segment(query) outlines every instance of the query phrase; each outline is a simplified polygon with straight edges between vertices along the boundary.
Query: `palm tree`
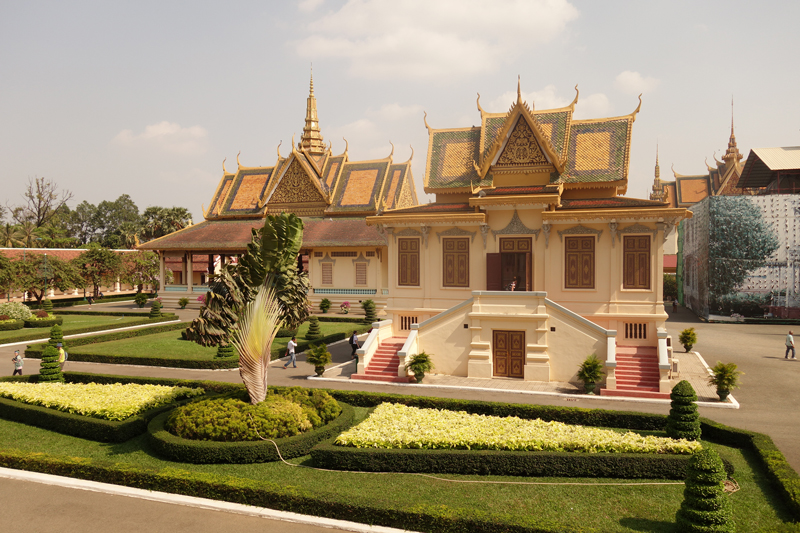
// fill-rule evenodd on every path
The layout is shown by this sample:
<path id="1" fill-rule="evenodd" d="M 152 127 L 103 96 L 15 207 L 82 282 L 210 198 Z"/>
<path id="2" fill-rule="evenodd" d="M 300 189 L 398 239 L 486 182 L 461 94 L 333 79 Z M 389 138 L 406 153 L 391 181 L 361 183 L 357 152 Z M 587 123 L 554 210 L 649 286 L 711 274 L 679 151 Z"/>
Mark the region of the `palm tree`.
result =
<path id="1" fill-rule="evenodd" d="M 39 238 L 37 230 L 38 229 L 33 223 L 29 221 L 25 221 L 20 225 L 21 240 L 24 247 L 31 248 L 35 247 L 34 245 Z"/>
<path id="2" fill-rule="evenodd" d="M 13 248 L 23 245 L 21 238 L 22 237 L 20 232 L 18 226 L 7 223 L 4 226 L 0 227 L 0 246 L 7 248 Z"/>

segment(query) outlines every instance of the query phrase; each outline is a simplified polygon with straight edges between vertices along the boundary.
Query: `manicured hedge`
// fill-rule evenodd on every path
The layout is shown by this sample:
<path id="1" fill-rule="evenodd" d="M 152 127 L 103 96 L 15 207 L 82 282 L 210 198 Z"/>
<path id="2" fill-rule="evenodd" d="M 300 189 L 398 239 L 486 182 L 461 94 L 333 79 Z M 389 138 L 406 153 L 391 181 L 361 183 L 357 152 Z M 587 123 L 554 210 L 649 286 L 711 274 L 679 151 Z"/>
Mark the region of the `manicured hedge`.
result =
<path id="1" fill-rule="evenodd" d="M 406 472 L 474 475 L 556 477 L 585 477 L 639 479 L 684 479 L 690 455 L 544 452 L 483 450 L 442 450 L 359 448 L 324 443 L 314 448 L 311 453 L 316 467 L 338 470 L 381 472 Z"/>
<path id="2" fill-rule="evenodd" d="M 218 500 L 335 519 L 346 520 L 418 531 L 435 531 L 445 533 L 481 532 L 486 533 L 574 533 L 587 531 L 579 526 L 571 526 L 532 516 L 521 517 L 519 524 L 501 523 L 481 511 L 466 509 L 439 508 L 431 506 L 410 509 L 400 504 L 389 503 L 376 506 L 347 502 L 335 496 L 312 496 L 284 483 L 255 480 L 181 470 L 174 468 L 155 470 L 132 464 L 116 464 L 88 462 L 83 458 L 54 457 L 43 454 L 26 454 L 9 451 L 0 453 L 0 467 L 31 471 L 192 496 L 211 498 Z"/>
<path id="3" fill-rule="evenodd" d="M 347 322 L 351 323 L 364 324 L 364 317 L 346 317 L 342 316 L 320 315 L 316 315 L 320 322 Z"/>
<path id="4" fill-rule="evenodd" d="M 158 414 L 171 409 L 183 402 L 176 402 L 147 411 L 122 421 L 113 421 L 74 414 L 44 407 L 20 402 L 5 398 L 0 398 L 0 418 L 26 424 L 64 434 L 100 442 L 117 443 L 126 441 L 145 432 L 149 421 Z"/>
<path id="5" fill-rule="evenodd" d="M 307 455 L 312 448 L 322 441 L 334 437 L 352 425 L 354 414 L 353 407 L 340 402 L 342 413 L 330 423 L 315 430 L 290 437 L 274 439 L 275 444 L 269 441 L 230 442 L 202 441 L 186 439 L 170 434 L 163 426 L 171 413 L 167 412 L 155 417 L 148 426 L 148 441 L 151 448 L 158 455 L 173 461 L 198 464 L 217 463 L 253 463 L 277 461 L 281 456 L 285 459 Z M 280 451 L 280 457 L 276 450 L 275 443 Z"/>
<path id="6" fill-rule="evenodd" d="M 39 319 L 33 317 L 24 321 L 24 328 L 47 328 L 51 327 L 56 324 L 61 325 L 63 324 L 63 318 L 59 317 L 51 317 Z"/>
<path id="7" fill-rule="evenodd" d="M 135 316 L 148 317 L 148 310 L 138 311 L 134 310 L 126 311 L 105 311 L 99 312 L 79 310 L 60 310 L 56 313 L 59 315 L 72 315 L 113 316 L 128 317 Z M 174 319 L 178 317 L 172 313 L 169 313 Z"/>
<path id="8" fill-rule="evenodd" d="M 296 353 L 299 353 L 309 348 L 311 344 L 321 344 L 319 343 L 329 344 L 347 338 L 347 333 L 335 333 L 323 337 L 319 339 L 309 340 L 302 340 L 297 343 Z M 273 360 L 278 359 L 286 355 L 286 348 L 271 349 L 271 359 Z M 237 365 L 238 367 L 238 360 Z"/>
<path id="9" fill-rule="evenodd" d="M 49 332 L 37 331 L 33 332 L 21 333 L 12 337 L 7 337 L 0 342 L 4 343 L 10 343 L 21 342 L 40 339 L 47 336 Z M 141 321 L 133 321 L 121 327 L 128 327 L 146 324 L 166 322 L 177 320 L 178 317 L 174 315 L 166 315 L 159 319 L 150 319 L 145 316 L 143 316 Z M 113 329 L 113 325 L 107 324 L 108 325 L 90 326 L 82 328 L 71 329 L 67 335 L 73 335 Z M 70 346 L 74 346 L 77 339 L 70 339 Z M 85 313 L 88 314 L 96 315 L 100 313 Z M 101 314 L 105 316 L 106 312 Z"/>
<path id="10" fill-rule="evenodd" d="M 52 299 L 53 307 L 59 308 L 62 307 L 68 307 L 82 305 L 88 305 L 88 301 L 82 295 L 77 297 Z M 105 296 L 101 299 L 93 301 L 95 304 L 125 301 L 132 301 L 135 293 L 116 296 Z M 30 308 L 38 309 L 40 303 L 33 301 L 22 302 Z"/>
<path id="11" fill-rule="evenodd" d="M 6 321 L 0 321 L 0 331 L 9 331 L 21 329 L 25 326 L 25 320 L 8 320 Z"/>
<path id="12" fill-rule="evenodd" d="M 73 338 L 69 340 L 69 344 L 70 348 L 130 338 L 183 329 L 186 327 L 187 322 L 182 322 L 137 329 L 120 331 L 85 337 Z M 26 357 L 40 358 L 45 344 L 41 344 L 28 346 L 25 352 Z M 163 317 L 160 319 L 143 319 L 143 324 L 152 323 L 158 323 L 166 321 Z"/>

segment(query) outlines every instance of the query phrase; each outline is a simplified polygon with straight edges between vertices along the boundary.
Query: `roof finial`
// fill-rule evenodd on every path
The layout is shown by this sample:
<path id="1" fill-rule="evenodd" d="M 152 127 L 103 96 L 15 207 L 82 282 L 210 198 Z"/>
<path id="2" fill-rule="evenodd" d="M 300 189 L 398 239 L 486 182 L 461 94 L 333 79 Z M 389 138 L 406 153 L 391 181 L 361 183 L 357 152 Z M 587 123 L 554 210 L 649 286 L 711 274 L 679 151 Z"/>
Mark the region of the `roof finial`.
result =
<path id="1" fill-rule="evenodd" d="M 240 150 L 237 154 L 237 166 L 241 167 L 240 161 L 239 160 L 239 156 L 241 153 L 241 152 Z"/>
<path id="2" fill-rule="evenodd" d="M 574 99 L 570 105 L 574 107 L 578 102 L 579 97 L 579 93 L 578 86 L 577 83 L 575 87 L 576 94 L 574 98 Z"/>
<path id="3" fill-rule="evenodd" d="M 225 166 L 226 158 L 224 158 L 222 164 L 223 174 L 227 174 Z"/>
<path id="4" fill-rule="evenodd" d="M 344 142 L 345 140 L 346 145 L 344 153 L 346 155 L 348 152 L 349 147 L 349 143 L 346 138 L 343 137 Z"/>
<path id="5" fill-rule="evenodd" d="M 477 106 L 479 111 L 483 116 L 484 111 L 481 106 L 480 103 L 480 93 L 477 93 Z"/>
<path id="6" fill-rule="evenodd" d="M 635 109 L 631 115 L 634 120 L 636 116 L 640 111 L 642 103 L 642 93 L 640 93 L 638 97 L 639 101 L 639 103 L 636 109 Z"/>
<path id="7" fill-rule="evenodd" d="M 316 154 L 322 154 L 325 150 L 325 145 L 320 130 L 317 111 L 316 99 L 314 95 L 313 72 L 313 63 L 312 65 L 310 77 L 309 95 L 307 99 L 307 109 L 303 131 L 299 148 L 309 153 Z"/>
<path id="8" fill-rule="evenodd" d="M 722 158 L 725 163 L 729 165 L 738 163 L 744 157 L 738 150 L 734 132 L 733 95 L 731 96 L 731 132 L 727 150 L 726 151 Z"/>
<path id="9" fill-rule="evenodd" d="M 393 155 L 394 151 L 394 145 L 390 140 L 390 144 L 392 148 L 391 150 L 391 154 L 390 152 L 389 157 L 390 159 Z"/>
<path id="10" fill-rule="evenodd" d="M 277 147 L 277 154 L 279 159 L 283 158 L 282 157 L 280 152 L 280 148 L 282 144 L 282 139 L 279 143 L 279 145 Z"/>
<path id="11" fill-rule="evenodd" d="M 518 75 L 518 79 L 517 96 L 517 103 L 521 103 L 522 102 L 521 95 L 521 79 L 520 75 Z"/>
<path id="12" fill-rule="evenodd" d="M 411 154 L 407 162 L 408 163 L 410 163 L 413 159 L 414 154 L 414 150 L 412 145 L 410 145 L 411 153 Z"/>
<path id="13" fill-rule="evenodd" d="M 310 94 L 309 92 L 310 97 L 314 97 L 314 93 L 313 74 L 313 62 L 311 63 L 310 72 Z"/>
<path id="14" fill-rule="evenodd" d="M 425 126 L 429 133 L 431 132 L 431 127 L 428 125 L 427 120 L 427 112 L 424 111 L 424 116 L 423 118 Z"/>

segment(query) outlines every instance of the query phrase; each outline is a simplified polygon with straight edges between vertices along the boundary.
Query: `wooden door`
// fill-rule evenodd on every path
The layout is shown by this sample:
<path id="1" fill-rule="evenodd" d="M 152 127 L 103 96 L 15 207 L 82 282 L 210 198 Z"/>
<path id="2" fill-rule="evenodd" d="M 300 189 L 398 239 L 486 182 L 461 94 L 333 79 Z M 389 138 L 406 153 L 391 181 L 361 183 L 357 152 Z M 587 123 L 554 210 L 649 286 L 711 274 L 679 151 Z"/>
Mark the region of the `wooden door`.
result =
<path id="1" fill-rule="evenodd" d="M 487 274 L 486 287 L 486 291 L 499 291 L 503 289 L 501 282 L 501 253 L 486 253 L 486 276 Z"/>
<path id="2" fill-rule="evenodd" d="M 524 331 L 505 331 L 497 330 L 493 332 L 493 341 L 492 345 L 494 366 L 494 376 L 503 377 L 524 378 L 525 352 L 526 348 Z"/>

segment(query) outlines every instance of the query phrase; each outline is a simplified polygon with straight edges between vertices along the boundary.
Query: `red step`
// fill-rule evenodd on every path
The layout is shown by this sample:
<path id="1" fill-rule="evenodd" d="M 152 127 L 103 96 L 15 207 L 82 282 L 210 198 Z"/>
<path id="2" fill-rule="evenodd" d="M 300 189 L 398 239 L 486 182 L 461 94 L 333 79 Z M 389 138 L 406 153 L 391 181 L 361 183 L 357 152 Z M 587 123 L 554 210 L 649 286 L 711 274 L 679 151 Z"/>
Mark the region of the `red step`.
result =
<path id="1" fill-rule="evenodd" d="M 608 396 L 669 399 L 669 393 L 659 393 L 660 372 L 658 364 L 657 348 L 648 346 L 616 346 L 616 353 L 617 366 L 615 373 L 617 380 L 617 390 L 600 389 L 600 394 Z"/>
<path id="2" fill-rule="evenodd" d="M 402 348 L 405 342 L 405 338 L 390 338 L 379 345 L 375 353 L 371 358 L 369 363 L 363 374 L 352 374 L 350 379 L 389 382 L 410 382 L 410 377 L 397 377 L 397 369 L 400 364 L 400 360 L 397 354 Z"/>

